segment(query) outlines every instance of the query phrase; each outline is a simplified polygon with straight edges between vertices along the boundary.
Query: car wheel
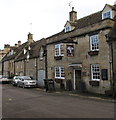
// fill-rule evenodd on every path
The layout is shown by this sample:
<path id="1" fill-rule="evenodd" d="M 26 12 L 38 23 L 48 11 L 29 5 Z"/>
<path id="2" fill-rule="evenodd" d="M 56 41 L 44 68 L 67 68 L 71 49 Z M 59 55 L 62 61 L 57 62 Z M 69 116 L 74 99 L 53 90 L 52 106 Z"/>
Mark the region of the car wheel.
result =
<path id="1" fill-rule="evenodd" d="M 20 87 L 19 83 L 17 83 L 17 87 Z"/>
<path id="2" fill-rule="evenodd" d="M 22 87 L 25 88 L 25 87 L 24 83 Z"/>

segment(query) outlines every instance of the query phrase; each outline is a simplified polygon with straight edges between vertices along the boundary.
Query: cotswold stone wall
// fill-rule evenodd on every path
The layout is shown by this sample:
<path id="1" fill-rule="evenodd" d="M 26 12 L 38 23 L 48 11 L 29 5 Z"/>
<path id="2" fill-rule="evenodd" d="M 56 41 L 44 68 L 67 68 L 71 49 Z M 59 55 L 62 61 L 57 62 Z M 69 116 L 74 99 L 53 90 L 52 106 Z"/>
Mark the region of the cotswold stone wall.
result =
<path id="1" fill-rule="evenodd" d="M 106 90 L 109 90 L 110 88 L 110 77 L 111 79 L 110 73 L 111 69 L 110 68 L 110 64 L 109 62 L 110 58 L 109 47 L 106 41 L 106 39 L 105 35 L 108 34 L 108 33 L 110 29 L 113 25 L 113 21 L 107 20 L 96 24 L 89 26 L 85 28 L 74 31 L 69 33 L 65 33 L 62 35 L 54 36 L 48 39 L 47 42 L 48 42 L 47 49 L 47 55 L 48 73 L 48 78 L 54 79 L 57 87 L 60 87 L 60 82 L 58 83 L 55 77 L 55 67 L 58 66 L 63 66 L 65 69 L 65 79 L 62 80 L 64 84 L 64 85 L 66 89 L 66 81 L 70 79 L 72 82 L 73 90 L 75 85 L 74 76 L 74 70 L 81 70 L 81 80 L 85 83 L 87 91 L 95 92 L 104 94 Z M 64 43 L 64 55 L 60 60 L 56 60 L 54 57 L 55 53 L 55 44 L 62 43 L 60 42 L 64 39 L 67 39 L 70 38 L 77 41 L 77 44 L 73 43 Z M 99 64 L 100 68 L 100 79 L 99 84 L 98 86 L 94 86 L 90 85 L 91 77 L 91 64 Z M 98 34 L 99 36 L 99 52 L 96 54 L 98 55 L 91 55 L 89 54 L 90 50 L 90 35 L 95 35 L 93 34 Z M 74 56 L 72 57 L 68 57 L 67 55 L 66 46 L 69 45 L 74 45 Z M 108 79 L 106 80 L 102 80 L 102 71 L 103 69 L 107 69 L 108 73 Z M 74 63 L 77 63 L 82 65 L 81 69 L 80 67 L 79 69 L 78 66 L 72 66 L 72 67 L 69 65 Z M 59 81 L 61 81 L 60 79 Z"/>

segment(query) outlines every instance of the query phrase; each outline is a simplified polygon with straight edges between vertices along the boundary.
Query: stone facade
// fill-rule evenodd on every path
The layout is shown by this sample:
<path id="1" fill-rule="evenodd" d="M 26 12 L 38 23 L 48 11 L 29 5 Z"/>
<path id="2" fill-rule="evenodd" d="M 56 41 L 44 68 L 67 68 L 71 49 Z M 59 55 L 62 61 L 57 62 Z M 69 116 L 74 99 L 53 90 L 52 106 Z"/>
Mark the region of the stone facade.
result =
<path id="1" fill-rule="evenodd" d="M 102 94 L 106 93 L 104 92 L 111 89 L 112 82 L 111 75 L 112 71 L 110 61 L 110 50 L 106 40 L 106 36 L 114 25 L 114 21 L 111 19 L 106 19 L 102 20 L 101 18 L 104 11 L 105 11 L 105 7 L 101 13 L 97 13 L 81 19 L 76 21 L 73 25 L 73 28 L 75 25 L 75 29 L 59 33 L 48 38 L 47 39 L 47 60 L 48 70 L 47 68 L 48 74 L 48 78 L 53 79 L 57 88 L 62 88 L 66 89 L 79 90 L 93 92 Z M 99 49 L 95 51 L 92 51 L 91 44 L 91 36 L 98 36 L 99 42 Z M 72 56 L 68 55 L 67 50 L 68 52 L 68 46 L 69 46 L 73 47 L 69 50 L 73 49 L 73 54 Z M 93 19 L 92 18 L 92 17 L 97 19 L 96 22 L 91 21 L 91 19 L 89 22 L 89 18 Z M 112 14 L 115 14 L 114 10 Z M 82 21 L 82 23 L 80 24 L 78 23 Z M 86 24 L 84 22 L 88 21 Z M 69 20 L 68 25 L 70 22 Z M 85 24 L 85 26 L 83 25 L 82 24 Z M 71 28 L 70 25 L 69 28 Z"/>
<path id="2" fill-rule="evenodd" d="M 86 91 L 104 94 L 106 90 L 110 90 L 112 85 L 113 80 L 112 79 L 112 74 L 116 72 L 113 70 L 113 66 L 116 66 L 114 61 L 113 65 L 112 65 L 111 50 L 110 46 L 107 41 L 107 36 L 113 27 L 115 23 L 114 18 L 116 14 L 116 6 L 112 6 L 106 4 L 102 11 L 93 14 L 77 20 L 77 12 L 74 11 L 74 7 L 69 14 L 69 21 L 67 21 L 62 31 L 45 39 L 42 39 L 35 42 L 33 39 L 33 35 L 29 32 L 27 42 L 19 46 L 12 55 L 3 59 L 4 67 L 4 74 L 8 74 L 21 75 L 27 75 L 32 77 L 36 79 L 39 87 L 44 87 L 44 79 L 46 78 L 53 79 L 55 83 L 55 87 L 59 89 Z M 115 49 L 116 47 L 114 43 L 113 46 L 114 50 L 113 55 L 113 60 L 115 60 Z"/>

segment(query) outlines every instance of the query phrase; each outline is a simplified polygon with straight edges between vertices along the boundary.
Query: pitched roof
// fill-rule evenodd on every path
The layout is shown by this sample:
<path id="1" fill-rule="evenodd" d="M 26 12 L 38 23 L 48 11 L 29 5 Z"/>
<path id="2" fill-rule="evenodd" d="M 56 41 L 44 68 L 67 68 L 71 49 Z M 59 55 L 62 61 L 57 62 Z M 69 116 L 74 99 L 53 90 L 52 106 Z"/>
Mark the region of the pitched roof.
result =
<path id="1" fill-rule="evenodd" d="M 39 40 L 31 44 L 27 44 L 29 45 L 25 47 L 26 51 L 25 55 L 23 50 L 20 55 L 19 55 L 15 61 L 20 61 L 26 59 L 27 59 L 27 55 L 29 55 L 29 59 L 35 58 L 39 57 L 39 52 L 41 47 L 46 44 L 46 39 L 43 39 Z M 30 50 L 29 48 L 30 46 Z"/>
<path id="2" fill-rule="evenodd" d="M 61 36 L 74 31 L 79 29 L 84 28 L 91 25 L 98 23 L 100 23 L 102 20 L 103 22 L 102 18 L 102 14 L 103 10 L 97 12 L 82 18 L 75 21 L 76 22 L 67 21 L 71 24 L 70 25 L 74 27 L 75 28 L 71 31 L 67 32 L 66 33 L 64 29 L 60 32 L 51 36 L 45 39 L 55 38 L 58 38 L 60 36 L 61 38 Z M 116 5 L 113 6 L 111 5 L 106 4 L 105 7 L 106 5 L 109 6 L 112 10 L 116 10 Z M 54 42 L 61 41 L 57 39 L 56 41 L 54 40 L 53 42 L 52 40 L 48 41 L 48 44 Z"/>
<path id="3" fill-rule="evenodd" d="M 111 9 L 116 11 L 116 5 L 112 6 L 113 5 L 105 4 L 108 5 Z"/>
<path id="4" fill-rule="evenodd" d="M 77 20 L 74 22 L 69 21 L 70 24 L 76 28 L 73 30 L 83 28 L 88 26 L 99 22 L 102 21 L 102 11 L 100 11 L 96 13 L 90 15 Z M 65 33 L 64 28 L 62 31 L 47 38 L 47 39 L 58 36 L 59 35 L 61 35 Z"/>
<path id="5" fill-rule="evenodd" d="M 76 24 L 75 22 L 76 29 L 84 28 L 85 27 L 99 22 L 102 21 L 102 11 L 100 11 L 96 13 L 90 15 L 77 20 L 76 22 L 75 20 Z"/>
<path id="6" fill-rule="evenodd" d="M 27 44 L 27 42 L 25 42 L 25 43 L 19 46 L 20 47 L 11 48 L 11 49 L 5 56 L 2 60 L 2 62 L 15 59 L 15 58 L 20 52 Z M 11 52 L 12 49 L 14 53 L 11 55 L 8 54 Z"/>

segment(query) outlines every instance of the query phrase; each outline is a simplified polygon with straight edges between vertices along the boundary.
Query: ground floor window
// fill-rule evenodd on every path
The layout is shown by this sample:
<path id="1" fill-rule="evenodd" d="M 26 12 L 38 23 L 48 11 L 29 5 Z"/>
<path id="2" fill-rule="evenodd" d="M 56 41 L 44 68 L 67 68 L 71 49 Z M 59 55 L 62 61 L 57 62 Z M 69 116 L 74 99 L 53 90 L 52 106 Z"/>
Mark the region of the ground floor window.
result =
<path id="1" fill-rule="evenodd" d="M 91 67 L 91 74 L 92 80 L 94 80 L 99 81 L 100 79 L 100 69 L 99 64 L 92 64 Z"/>
<path id="2" fill-rule="evenodd" d="M 64 79 L 65 77 L 65 72 L 64 67 L 55 67 L 55 78 L 57 78 Z"/>

